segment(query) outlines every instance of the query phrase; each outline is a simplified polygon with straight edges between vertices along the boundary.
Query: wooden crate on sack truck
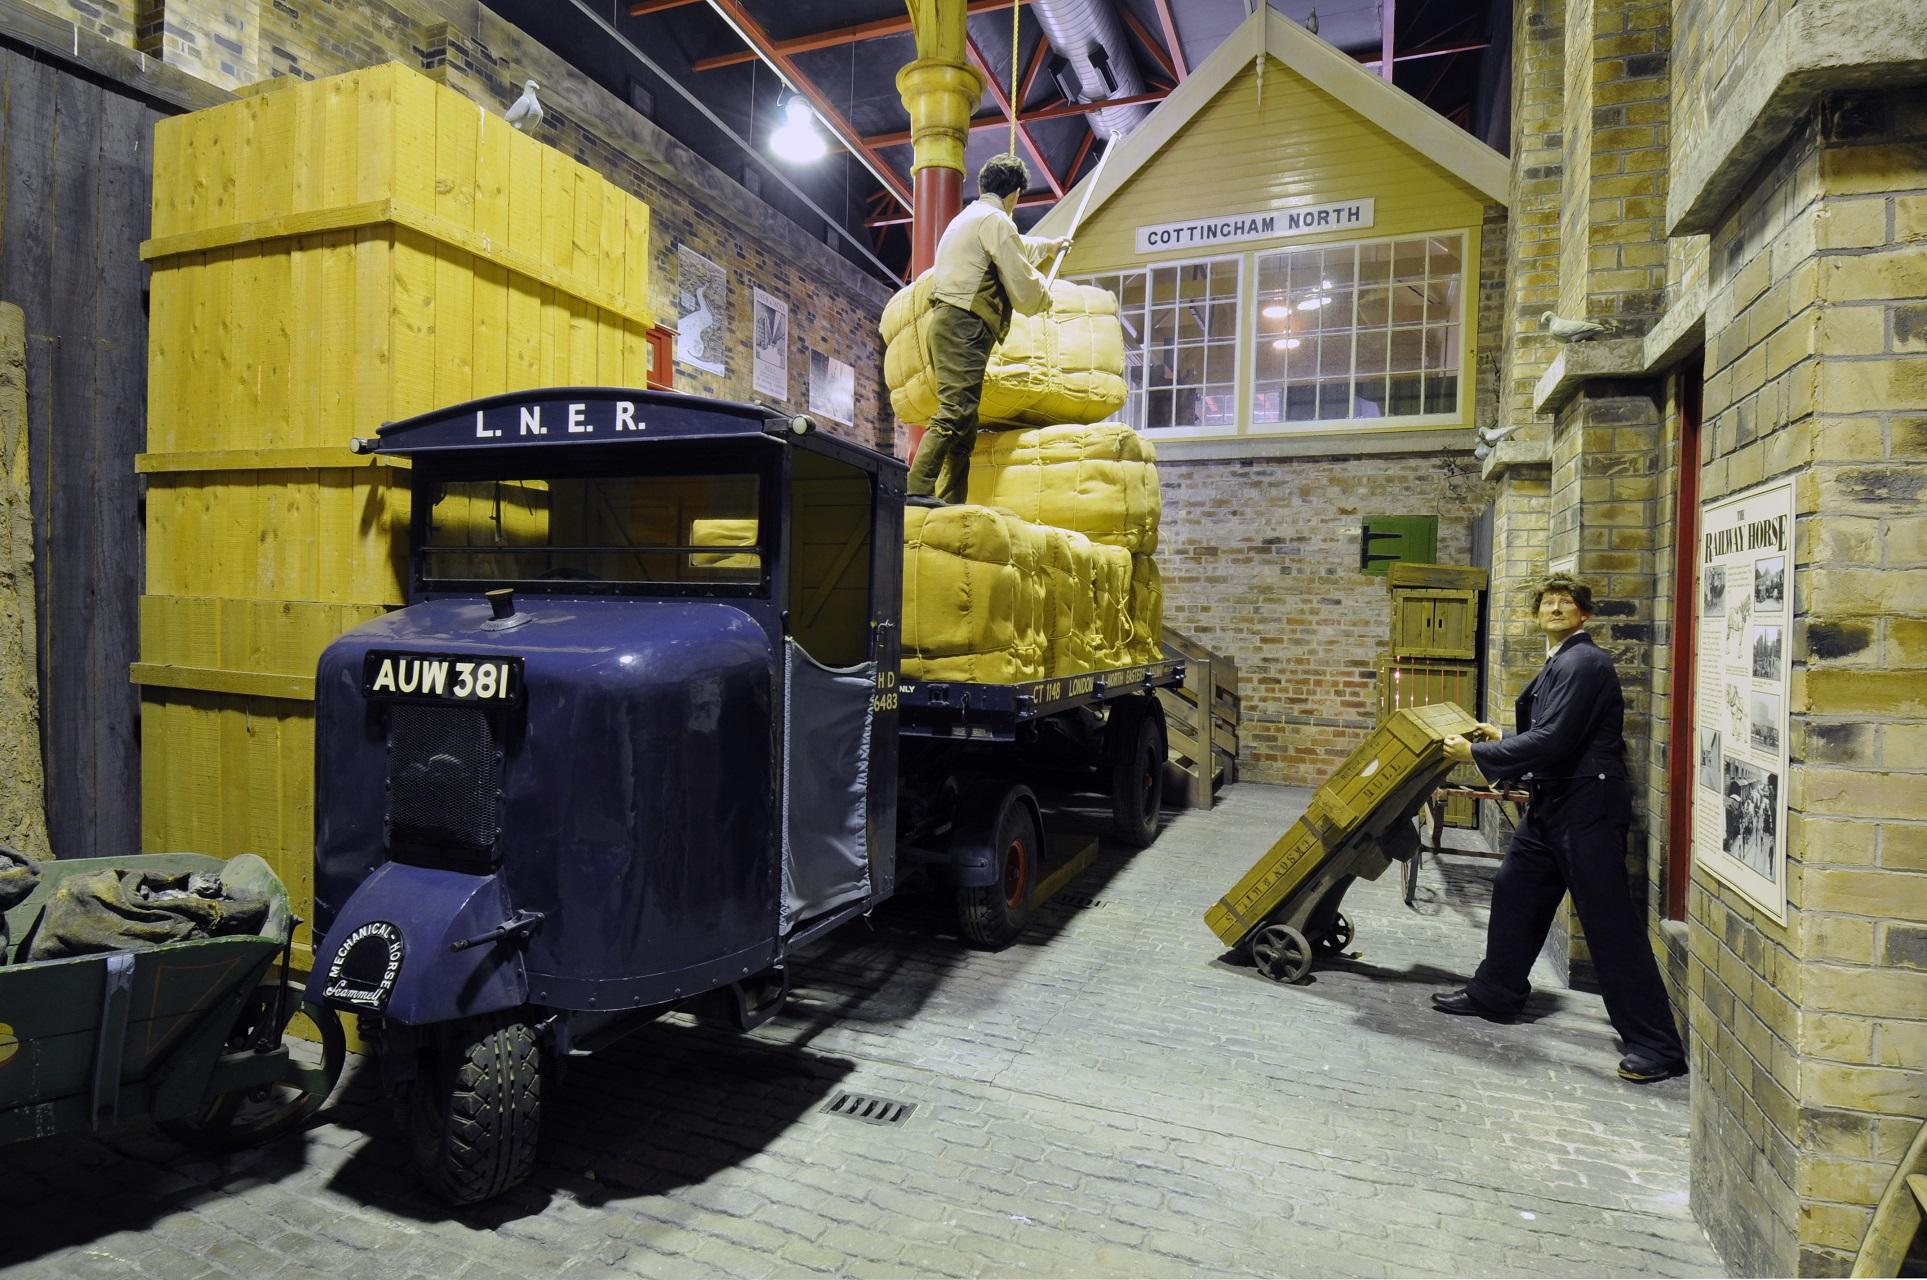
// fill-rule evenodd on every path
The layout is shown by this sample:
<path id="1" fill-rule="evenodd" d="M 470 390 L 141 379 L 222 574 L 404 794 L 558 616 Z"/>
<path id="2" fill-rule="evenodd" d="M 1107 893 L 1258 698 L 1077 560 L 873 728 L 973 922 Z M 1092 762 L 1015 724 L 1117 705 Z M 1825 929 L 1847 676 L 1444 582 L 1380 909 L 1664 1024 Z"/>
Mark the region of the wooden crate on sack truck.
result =
<path id="1" fill-rule="evenodd" d="M 482 395 L 559 385 L 645 385 L 649 209 L 581 164 L 509 127 L 499 116 L 397 62 L 313 82 L 292 78 L 232 103 L 162 121 L 156 127 L 152 234 L 141 254 L 152 265 L 147 450 L 136 462 L 148 478 L 146 587 L 141 617 L 143 848 L 262 854 L 287 886 L 296 915 L 312 916 L 313 677 L 319 651 L 341 632 L 403 602 L 409 504 L 405 473 L 390 460 L 352 455 L 348 443 L 385 422 Z"/>
<path id="2" fill-rule="evenodd" d="M 1316 793 L 1304 814 L 1254 864 L 1242 879 L 1204 914 L 1205 923 L 1222 942 L 1233 947 L 1246 944 L 1263 925 L 1279 923 L 1303 932 L 1307 922 L 1336 913 L 1336 901 L 1322 901 L 1342 891 L 1347 877 L 1377 878 L 1394 858 L 1409 857 L 1418 850 L 1418 835 L 1410 820 L 1449 769 L 1442 750 L 1446 736 L 1467 734 L 1477 722 L 1456 703 L 1396 710 Z"/>

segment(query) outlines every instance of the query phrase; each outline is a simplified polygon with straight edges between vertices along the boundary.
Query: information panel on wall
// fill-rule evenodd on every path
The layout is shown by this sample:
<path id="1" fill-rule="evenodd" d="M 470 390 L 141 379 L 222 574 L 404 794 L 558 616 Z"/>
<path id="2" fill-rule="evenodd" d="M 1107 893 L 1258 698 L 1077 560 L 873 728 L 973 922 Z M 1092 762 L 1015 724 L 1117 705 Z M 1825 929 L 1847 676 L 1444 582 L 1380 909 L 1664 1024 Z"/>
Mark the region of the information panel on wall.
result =
<path id="1" fill-rule="evenodd" d="M 1793 534 L 1793 484 L 1785 479 L 1702 505 L 1698 562 L 1699 622 L 1695 704 L 1694 860 L 1781 924 L 1787 919 L 1785 842 Z"/>

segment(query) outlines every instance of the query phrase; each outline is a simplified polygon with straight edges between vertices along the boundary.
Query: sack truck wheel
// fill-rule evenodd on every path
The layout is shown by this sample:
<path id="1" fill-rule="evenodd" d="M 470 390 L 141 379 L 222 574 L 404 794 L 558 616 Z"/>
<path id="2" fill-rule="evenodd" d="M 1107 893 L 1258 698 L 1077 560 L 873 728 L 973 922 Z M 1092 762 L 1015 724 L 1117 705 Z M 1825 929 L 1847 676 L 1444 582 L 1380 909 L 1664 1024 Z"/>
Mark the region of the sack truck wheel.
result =
<path id="1" fill-rule="evenodd" d="M 993 847 L 1001 861 L 1001 877 L 997 883 L 987 886 L 961 888 L 956 892 L 960 927 L 967 940 L 978 947 L 995 950 L 1005 948 L 1019 936 L 1032 912 L 1041 854 L 1041 837 L 1035 817 L 1016 788 L 1005 791 L 993 829 Z"/>
<path id="2" fill-rule="evenodd" d="M 1301 932 L 1289 925 L 1267 923 L 1254 932 L 1248 944 L 1251 958 L 1256 969 L 1276 982 L 1288 984 L 1297 983 L 1310 972 L 1314 951 Z"/>
<path id="3" fill-rule="evenodd" d="M 1156 838 L 1161 818 L 1165 763 L 1168 754 L 1160 715 L 1142 703 L 1126 720 L 1113 723 L 1111 749 L 1112 834 L 1131 848 L 1147 848 Z M 1117 715 L 1127 715 L 1121 708 Z"/>
<path id="4" fill-rule="evenodd" d="M 410 1110 L 408 1135 L 411 1163 L 438 1196 L 453 1204 L 470 1204 L 491 1198 L 526 1179 L 533 1165 L 539 1128 L 541 1093 L 541 1053 L 534 1031 L 511 1010 L 456 1023 L 439 1038 L 438 1047 L 415 1081 Z"/>

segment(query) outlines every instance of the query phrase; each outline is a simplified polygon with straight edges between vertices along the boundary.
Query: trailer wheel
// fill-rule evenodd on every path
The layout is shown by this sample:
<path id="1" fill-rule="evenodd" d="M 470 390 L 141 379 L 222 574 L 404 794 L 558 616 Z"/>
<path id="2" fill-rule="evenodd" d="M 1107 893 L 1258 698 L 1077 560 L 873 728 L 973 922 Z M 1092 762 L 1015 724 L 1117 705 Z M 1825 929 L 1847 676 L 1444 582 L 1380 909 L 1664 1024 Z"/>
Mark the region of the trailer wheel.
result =
<path id="1" fill-rule="evenodd" d="M 342 1073 L 346 1054 L 346 1037 L 336 1010 L 304 1001 L 300 988 L 270 980 L 258 986 L 241 1013 L 225 1046 L 227 1053 L 269 1050 L 284 1043 L 289 1029 L 299 1019 L 297 1034 L 320 1045 L 320 1063 L 314 1067 L 289 1058 L 279 1081 L 213 1097 L 194 1115 L 161 1122 L 162 1129 L 184 1145 L 225 1153 L 269 1141 L 301 1128 L 322 1108 Z"/>
<path id="2" fill-rule="evenodd" d="M 961 888 L 956 892 L 960 927 L 966 939 L 978 947 L 999 950 L 1016 940 L 1032 913 L 1042 842 L 1037 821 L 1015 787 L 1004 794 L 993 830 L 992 846 L 1000 860 L 1001 875 L 997 884 Z"/>
<path id="3" fill-rule="evenodd" d="M 1131 848 L 1146 848 L 1155 840 L 1161 818 L 1165 763 L 1168 753 L 1160 716 L 1153 709 L 1139 704 L 1135 714 L 1113 726 L 1111 776 L 1112 829 L 1116 837 Z M 1121 708 L 1116 715 L 1128 715 Z"/>
<path id="4" fill-rule="evenodd" d="M 436 1194 L 453 1204 L 468 1204 L 492 1198 L 525 1179 L 533 1166 L 539 1127 L 541 1094 L 541 1055 L 534 1031 L 511 1010 L 458 1023 L 444 1034 L 414 1084 L 409 1115 L 410 1161 Z"/>
<path id="5" fill-rule="evenodd" d="M 1311 968 L 1313 950 L 1302 933 L 1288 925 L 1270 924 L 1257 929 L 1249 944 L 1250 955 L 1257 970 L 1275 981 L 1282 983 L 1296 983 L 1306 976 Z"/>

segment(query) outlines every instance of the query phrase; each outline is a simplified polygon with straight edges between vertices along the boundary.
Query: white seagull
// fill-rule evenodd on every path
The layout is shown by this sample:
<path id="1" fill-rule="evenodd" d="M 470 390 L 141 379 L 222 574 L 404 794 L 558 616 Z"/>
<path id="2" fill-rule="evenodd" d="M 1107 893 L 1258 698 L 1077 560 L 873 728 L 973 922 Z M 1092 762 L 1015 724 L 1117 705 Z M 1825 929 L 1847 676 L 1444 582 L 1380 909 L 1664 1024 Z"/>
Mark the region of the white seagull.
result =
<path id="1" fill-rule="evenodd" d="M 511 106 L 504 117 L 514 129 L 524 133 L 532 133 L 543 119 L 544 112 L 537 98 L 537 81 L 530 79 L 525 81 L 523 93 Z"/>
<path id="2" fill-rule="evenodd" d="M 1550 310 L 1543 313 L 1540 320 L 1542 329 L 1548 330 L 1554 339 L 1563 343 L 1593 340 L 1606 332 L 1605 325 L 1587 320 L 1569 320 L 1560 317 Z"/>

